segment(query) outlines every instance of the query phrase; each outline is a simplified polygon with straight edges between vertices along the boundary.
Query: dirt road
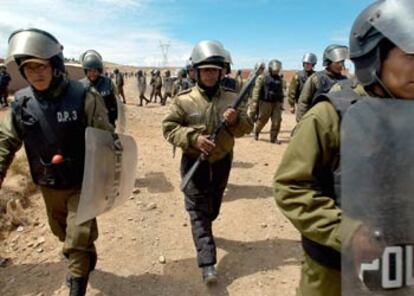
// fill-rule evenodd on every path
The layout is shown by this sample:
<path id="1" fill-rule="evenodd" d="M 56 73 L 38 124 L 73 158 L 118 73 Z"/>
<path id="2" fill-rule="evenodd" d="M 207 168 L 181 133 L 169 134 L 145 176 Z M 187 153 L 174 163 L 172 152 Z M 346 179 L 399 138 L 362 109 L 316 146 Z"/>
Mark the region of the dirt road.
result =
<path id="1" fill-rule="evenodd" d="M 298 280 L 301 252 L 298 234 L 277 209 L 272 194 L 272 178 L 289 140 L 289 136 L 294 124 L 294 116 L 285 111 L 283 119 L 281 137 L 282 145 L 269 144 L 268 124 L 257 143 L 250 135 L 237 140 L 230 180 L 225 195 L 220 216 L 213 226 L 218 248 L 218 271 L 221 277 L 217 286 L 207 289 L 202 282 L 200 272 L 197 267 L 189 220 L 184 209 L 183 195 L 179 190 L 179 169 L 180 151 L 173 159 L 171 146 L 163 139 L 160 124 L 167 109 L 156 104 L 137 108 L 135 80 L 129 78 L 126 82 L 128 133 L 135 137 L 139 147 L 139 163 L 136 175 L 136 186 L 140 191 L 118 208 L 99 217 L 100 235 L 97 244 L 99 258 L 96 270 L 91 276 L 87 295 L 246 295 L 262 296 L 269 295 L 294 295 Z M 61 245 L 49 231 L 44 207 L 40 195 L 31 197 L 32 205 L 26 212 L 33 223 L 0 239 L 0 257 L 12 258 L 11 264 L 4 268 L 0 268 L 0 295 L 67 295 L 68 291 L 64 284 L 66 271 L 65 263 L 60 254 Z M 165 263 L 160 263 L 160 256 L 165 257 Z"/>

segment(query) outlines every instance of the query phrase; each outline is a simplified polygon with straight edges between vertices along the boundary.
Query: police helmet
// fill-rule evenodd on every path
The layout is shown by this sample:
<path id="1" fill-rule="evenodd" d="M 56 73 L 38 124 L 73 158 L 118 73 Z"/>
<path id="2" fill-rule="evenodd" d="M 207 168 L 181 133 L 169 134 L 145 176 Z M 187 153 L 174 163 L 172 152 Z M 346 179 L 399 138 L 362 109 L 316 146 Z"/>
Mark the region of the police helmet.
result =
<path id="1" fill-rule="evenodd" d="M 414 2 L 411 0 L 388 0 L 386 1 L 377 1 L 366 8 L 355 20 L 350 35 L 350 58 L 355 65 L 355 73 L 358 80 L 362 85 L 367 86 L 372 84 L 376 81 L 381 65 L 380 47 L 382 40 L 388 40 L 398 47 L 407 54 L 414 54 L 414 36 L 411 31 L 414 26 Z"/>
<path id="2" fill-rule="evenodd" d="M 54 36 L 47 32 L 36 28 L 31 28 L 27 29 L 21 29 L 13 32 L 8 39 L 8 50 L 5 62 L 8 63 L 15 61 L 24 76 L 23 72 L 21 68 L 24 64 L 32 61 L 35 62 L 41 60 L 49 60 L 51 65 L 54 70 L 55 75 L 62 74 L 65 72 L 63 51 L 63 47 Z"/>
<path id="3" fill-rule="evenodd" d="M 349 51 L 347 46 L 335 44 L 330 44 L 325 50 L 323 54 L 323 66 L 326 67 L 330 64 L 332 63 L 341 62 L 345 61 L 349 56 Z"/>
<path id="4" fill-rule="evenodd" d="M 184 67 L 184 69 L 180 69 L 178 72 L 178 76 L 183 77 L 181 78 L 186 78 L 187 76 L 187 71 Z"/>
<path id="5" fill-rule="evenodd" d="M 96 51 L 94 50 L 88 50 L 82 54 L 80 58 L 80 61 L 82 64 L 83 69 L 86 70 L 95 69 L 101 72 L 103 71 L 103 64 L 101 55 Z"/>
<path id="6" fill-rule="evenodd" d="M 279 60 L 275 59 L 273 60 L 271 60 L 268 64 L 268 70 L 271 74 L 272 71 L 281 71 L 282 67 L 282 63 Z"/>
<path id="7" fill-rule="evenodd" d="M 310 63 L 308 64 L 316 65 L 317 63 L 317 56 L 313 53 L 307 53 L 303 56 L 302 63 Z"/>
<path id="8" fill-rule="evenodd" d="M 213 68 L 224 69 L 225 67 L 227 53 L 223 46 L 222 46 L 220 42 L 216 41 L 209 40 L 205 40 L 196 44 L 196 45 L 193 49 L 191 56 L 191 60 L 193 64 L 194 68 L 198 69 L 203 68 L 209 68 L 207 67 Z"/>

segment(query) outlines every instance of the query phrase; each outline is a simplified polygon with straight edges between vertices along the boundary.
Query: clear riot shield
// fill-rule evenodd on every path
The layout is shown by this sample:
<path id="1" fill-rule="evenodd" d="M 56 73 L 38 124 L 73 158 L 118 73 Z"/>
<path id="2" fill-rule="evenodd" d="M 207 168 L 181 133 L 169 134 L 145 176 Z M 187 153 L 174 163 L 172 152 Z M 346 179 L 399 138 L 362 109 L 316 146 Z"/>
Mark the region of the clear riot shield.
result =
<path id="1" fill-rule="evenodd" d="M 126 129 L 126 122 L 125 107 L 124 105 L 119 98 L 116 99 L 117 105 L 117 113 L 116 128 L 115 132 L 118 134 L 124 134 Z"/>
<path id="2" fill-rule="evenodd" d="M 110 210 L 126 201 L 134 188 L 135 176 L 137 165 L 137 146 L 133 138 L 129 136 L 113 134 L 109 132 L 90 127 L 88 127 L 85 134 L 86 142 L 85 165 L 81 194 L 77 215 L 77 224 L 80 224 Z M 119 139 L 121 145 L 114 140 Z"/>
<path id="3" fill-rule="evenodd" d="M 346 114 L 342 122 L 341 135 L 341 200 L 343 212 L 343 221 L 342 272 L 342 296 L 366 295 L 414 295 L 414 272 L 413 257 L 414 235 L 414 102 L 399 100 L 366 98 L 353 105 Z"/>

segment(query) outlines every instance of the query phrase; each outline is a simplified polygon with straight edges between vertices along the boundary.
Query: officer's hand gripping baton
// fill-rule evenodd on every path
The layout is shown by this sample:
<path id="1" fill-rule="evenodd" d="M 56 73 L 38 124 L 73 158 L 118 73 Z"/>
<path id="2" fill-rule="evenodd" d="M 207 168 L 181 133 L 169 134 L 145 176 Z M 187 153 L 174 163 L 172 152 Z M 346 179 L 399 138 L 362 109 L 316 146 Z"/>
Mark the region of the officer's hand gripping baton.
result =
<path id="1" fill-rule="evenodd" d="M 237 110 L 246 95 L 250 90 L 254 83 L 256 79 L 264 68 L 265 66 L 263 62 L 255 71 L 254 73 L 243 87 L 237 98 L 236 98 L 231 107 L 233 109 Z M 189 182 L 195 173 L 202 161 L 206 161 L 207 155 L 202 153 L 197 159 L 190 169 L 183 178 L 180 187 L 182 191 L 186 188 Z M 222 129 L 228 125 L 228 124 L 224 119 L 215 129 L 209 138 L 213 142 L 214 142 Z"/>

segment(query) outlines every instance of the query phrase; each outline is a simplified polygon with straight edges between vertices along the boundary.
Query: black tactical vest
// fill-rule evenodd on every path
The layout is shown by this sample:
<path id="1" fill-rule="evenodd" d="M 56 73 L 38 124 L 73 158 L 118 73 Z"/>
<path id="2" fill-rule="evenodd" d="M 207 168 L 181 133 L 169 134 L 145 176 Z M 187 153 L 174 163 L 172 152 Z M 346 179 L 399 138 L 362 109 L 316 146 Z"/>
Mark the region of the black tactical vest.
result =
<path id="1" fill-rule="evenodd" d="M 319 95 L 323 94 L 328 93 L 332 87 L 334 85 L 339 82 L 339 81 L 348 79 L 346 76 L 339 74 L 340 75 L 330 76 L 326 70 L 323 71 L 317 72 L 315 74 L 318 78 L 318 85 L 317 90 L 313 98 L 312 103 Z"/>
<path id="2" fill-rule="evenodd" d="M 221 82 L 221 84 L 223 87 L 231 90 L 236 91 L 236 87 L 237 83 L 235 79 L 230 77 L 224 77 Z"/>
<path id="3" fill-rule="evenodd" d="M 283 102 L 284 95 L 283 90 L 283 81 L 282 77 L 278 76 L 276 76 L 266 75 L 265 78 L 263 90 L 263 94 L 260 97 L 262 101 L 271 102 Z"/>
<path id="4" fill-rule="evenodd" d="M 114 126 L 118 115 L 117 106 L 117 100 L 115 96 L 114 91 L 112 87 L 112 83 L 110 79 L 104 76 L 100 76 L 96 84 L 92 84 L 90 80 L 86 77 L 81 80 L 82 84 L 87 88 L 94 87 L 99 94 L 100 94 L 103 99 L 108 112 L 109 122 Z"/>
<path id="5" fill-rule="evenodd" d="M 12 104 L 12 114 L 17 131 L 24 143 L 32 177 L 35 184 L 47 187 L 59 189 L 80 188 L 83 176 L 85 152 L 85 130 L 86 126 L 84 106 L 86 91 L 83 85 L 76 81 L 69 81 L 62 95 L 57 98 L 40 100 L 36 98 L 32 89 L 28 87 L 16 93 L 15 100 Z M 63 155 L 63 162 L 56 164 L 52 164 L 52 158 L 56 155 Z"/>
<path id="6" fill-rule="evenodd" d="M 335 108 L 339 116 L 340 120 L 342 119 L 349 108 L 352 105 L 362 98 L 352 90 L 353 81 L 349 79 L 339 82 L 343 88 L 342 91 L 321 95 L 315 98 L 313 106 L 314 105 L 322 101 L 329 101 Z M 302 236 L 302 245 L 307 254 L 314 260 L 325 266 L 338 270 L 341 270 L 341 256 L 339 252 L 329 247 L 320 244 Z M 338 166 L 333 172 L 327 172 L 326 176 L 321 176 L 322 182 L 321 186 L 324 195 L 330 196 L 335 200 L 335 204 L 340 208 L 340 199 L 341 185 L 340 187 L 341 172 L 340 163 Z"/>

